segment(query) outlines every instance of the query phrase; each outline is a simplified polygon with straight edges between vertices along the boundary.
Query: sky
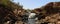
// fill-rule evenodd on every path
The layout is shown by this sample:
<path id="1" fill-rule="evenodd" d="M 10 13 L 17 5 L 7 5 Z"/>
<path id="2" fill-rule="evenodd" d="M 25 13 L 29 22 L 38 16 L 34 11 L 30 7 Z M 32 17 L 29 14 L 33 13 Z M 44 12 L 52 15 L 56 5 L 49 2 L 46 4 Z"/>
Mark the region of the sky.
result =
<path id="1" fill-rule="evenodd" d="M 32 9 L 39 8 L 45 5 L 50 2 L 60 2 L 60 0 L 15 0 L 12 2 L 18 3 L 18 1 L 20 5 L 23 5 L 23 8 L 26 9 Z"/>

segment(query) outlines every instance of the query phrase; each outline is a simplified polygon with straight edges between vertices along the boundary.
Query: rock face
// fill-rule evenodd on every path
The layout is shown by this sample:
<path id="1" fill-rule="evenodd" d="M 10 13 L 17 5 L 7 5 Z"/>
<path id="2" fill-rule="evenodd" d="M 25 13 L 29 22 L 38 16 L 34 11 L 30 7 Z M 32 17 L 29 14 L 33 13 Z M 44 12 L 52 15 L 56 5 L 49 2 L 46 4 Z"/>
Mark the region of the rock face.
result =
<path id="1" fill-rule="evenodd" d="M 46 18 L 42 19 L 44 18 L 41 19 L 36 21 L 41 21 L 37 23 L 40 24 L 38 23 L 43 23 L 47 22 L 49 24 L 60 24 L 59 20 L 60 22 L 60 14 L 59 16 L 60 12 L 60 4 L 59 6 L 60 2 L 51 2 L 47 4 L 46 5 L 41 7 L 41 8 L 34 9 L 33 11 L 38 14 L 42 15 L 42 16 Z M 42 22 L 42 20 L 43 20 L 43 21 Z"/>

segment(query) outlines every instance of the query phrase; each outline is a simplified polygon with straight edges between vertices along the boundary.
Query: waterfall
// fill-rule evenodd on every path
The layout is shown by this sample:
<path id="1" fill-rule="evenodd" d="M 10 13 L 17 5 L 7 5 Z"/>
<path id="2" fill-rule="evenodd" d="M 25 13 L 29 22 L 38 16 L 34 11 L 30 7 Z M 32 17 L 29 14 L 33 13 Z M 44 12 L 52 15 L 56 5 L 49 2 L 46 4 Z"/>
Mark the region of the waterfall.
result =
<path id="1" fill-rule="evenodd" d="M 28 19 L 28 24 L 35 24 L 35 15 L 37 14 L 33 13 L 30 13 Z"/>

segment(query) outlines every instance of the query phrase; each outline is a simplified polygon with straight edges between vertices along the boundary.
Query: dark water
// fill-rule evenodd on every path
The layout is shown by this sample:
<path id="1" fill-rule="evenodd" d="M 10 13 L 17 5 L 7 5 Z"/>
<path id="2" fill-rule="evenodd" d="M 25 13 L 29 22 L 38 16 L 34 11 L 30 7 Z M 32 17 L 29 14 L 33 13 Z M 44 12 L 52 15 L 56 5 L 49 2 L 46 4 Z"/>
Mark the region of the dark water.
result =
<path id="1" fill-rule="evenodd" d="M 28 24 L 35 24 L 35 19 L 28 19 Z"/>

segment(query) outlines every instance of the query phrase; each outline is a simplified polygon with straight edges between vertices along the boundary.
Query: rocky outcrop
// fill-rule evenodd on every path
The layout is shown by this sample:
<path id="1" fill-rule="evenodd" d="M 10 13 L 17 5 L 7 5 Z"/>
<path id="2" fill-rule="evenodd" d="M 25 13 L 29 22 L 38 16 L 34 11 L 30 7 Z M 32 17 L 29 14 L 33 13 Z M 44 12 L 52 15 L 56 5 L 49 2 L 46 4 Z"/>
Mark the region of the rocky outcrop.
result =
<path id="1" fill-rule="evenodd" d="M 49 23 L 54 24 L 52 23 L 59 24 L 60 24 L 59 22 L 60 16 L 59 18 L 60 14 L 59 16 L 60 12 L 60 4 L 59 6 L 60 2 L 51 2 L 47 4 L 46 5 L 41 7 L 41 8 L 34 9 L 33 11 L 38 14 L 44 15 L 42 16 L 46 18 L 43 19 L 43 18 L 37 21 L 41 21 L 39 23 L 43 22 L 44 24 L 45 22 Z M 43 14 L 41 14 L 41 13 L 42 13 Z M 49 18 L 49 19 L 48 20 L 48 18 Z M 47 20 L 46 21 L 46 19 L 47 19 Z"/>
<path id="2" fill-rule="evenodd" d="M 22 18 L 20 16 L 18 16 L 19 13 L 21 15 L 25 13 L 25 10 L 23 9 L 23 6 L 20 5 L 12 2 L 12 1 L 9 0 L 0 0 L 0 18 L 1 20 L 0 20 L 0 24 L 2 24 L 8 21 L 10 21 L 13 20 L 15 23 L 17 20 L 21 20 Z M 20 12 L 20 11 L 22 11 Z M 22 13 L 21 13 L 22 12 Z M 12 22 L 11 23 L 12 23 Z"/>

